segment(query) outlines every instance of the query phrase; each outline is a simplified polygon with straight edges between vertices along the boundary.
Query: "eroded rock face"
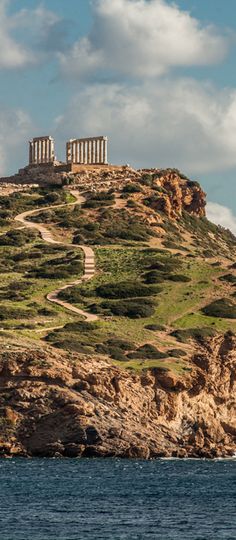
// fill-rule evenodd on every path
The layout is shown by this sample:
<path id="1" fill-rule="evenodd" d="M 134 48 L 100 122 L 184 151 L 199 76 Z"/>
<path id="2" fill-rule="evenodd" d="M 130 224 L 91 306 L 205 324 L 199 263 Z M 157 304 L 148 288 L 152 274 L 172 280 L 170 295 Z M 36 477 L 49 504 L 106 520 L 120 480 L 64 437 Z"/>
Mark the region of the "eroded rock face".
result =
<path id="1" fill-rule="evenodd" d="M 192 361 L 192 372 L 185 378 L 180 378 L 160 369 L 134 374 L 111 365 L 104 357 L 93 358 L 72 353 L 64 353 L 51 348 L 40 350 L 10 350 L 0 355 L 0 456 L 20 455 L 25 456 L 64 456 L 68 457 L 91 456 L 114 456 L 138 458 L 149 458 L 161 456 L 196 457 L 228 456 L 235 452 L 236 434 L 236 399 L 235 395 L 236 365 L 236 338 L 228 334 L 224 337 L 218 337 L 197 349 Z"/>
<path id="2" fill-rule="evenodd" d="M 142 202 L 146 197 L 156 195 L 155 199 L 150 206 L 156 211 L 162 211 L 169 219 L 178 219 L 182 214 L 184 210 L 198 217 L 205 216 L 206 196 L 198 183 L 189 180 L 183 176 L 178 171 L 170 169 L 163 170 L 157 169 L 151 169 L 135 170 L 128 166 L 120 167 L 102 167 L 86 168 L 86 166 L 81 167 L 81 171 L 76 173 L 63 171 L 63 166 L 45 165 L 41 166 L 28 166 L 12 177 L 0 179 L 0 184 L 4 182 L 11 183 L 18 185 L 30 184 L 47 185 L 67 185 L 74 186 L 82 190 L 90 190 L 94 191 L 105 190 L 112 188 L 119 191 L 127 184 L 137 182 L 144 177 L 153 178 L 153 186 L 161 189 L 154 192 L 147 185 L 143 185 L 143 192 L 134 196 L 138 202 Z"/>

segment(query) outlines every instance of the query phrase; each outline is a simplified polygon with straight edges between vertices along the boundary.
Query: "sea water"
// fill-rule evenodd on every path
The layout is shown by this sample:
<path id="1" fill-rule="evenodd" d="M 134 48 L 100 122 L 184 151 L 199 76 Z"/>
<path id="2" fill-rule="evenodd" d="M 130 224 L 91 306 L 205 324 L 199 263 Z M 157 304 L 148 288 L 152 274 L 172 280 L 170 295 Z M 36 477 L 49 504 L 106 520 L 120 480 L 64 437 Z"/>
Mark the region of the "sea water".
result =
<path id="1" fill-rule="evenodd" d="M 0 460 L 0 540 L 147 540 L 151 539 L 164 540 L 236 540 L 236 461 L 226 460 L 212 461 L 198 460 L 172 460 L 142 461 L 102 459 L 81 460 L 35 459 L 30 460 L 14 459 L 12 460 Z"/>

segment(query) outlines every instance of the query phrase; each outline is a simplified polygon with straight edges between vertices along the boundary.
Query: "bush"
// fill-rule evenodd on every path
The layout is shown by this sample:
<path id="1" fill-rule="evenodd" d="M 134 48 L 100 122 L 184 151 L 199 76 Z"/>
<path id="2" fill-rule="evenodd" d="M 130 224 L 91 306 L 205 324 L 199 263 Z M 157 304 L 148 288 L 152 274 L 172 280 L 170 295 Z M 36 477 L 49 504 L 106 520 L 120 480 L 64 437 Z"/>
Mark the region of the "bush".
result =
<path id="1" fill-rule="evenodd" d="M 23 318 L 29 319 L 36 316 L 36 311 L 31 309 L 16 308 L 8 307 L 10 306 L 1 305 L 0 308 L 0 320 L 2 321 L 10 319 L 25 319 Z"/>
<path id="2" fill-rule="evenodd" d="M 179 274 L 172 274 L 174 275 L 169 275 L 167 279 L 170 281 L 177 282 L 191 282 L 191 278 L 187 276 Z"/>
<path id="3" fill-rule="evenodd" d="M 104 236 L 114 239 L 128 240 L 135 241 L 147 241 L 152 234 L 152 230 L 144 224 L 130 221 L 129 223 L 120 224 L 115 222 L 105 230 Z"/>
<path id="4" fill-rule="evenodd" d="M 179 258 L 178 260 L 173 256 L 168 256 L 161 261 L 157 260 L 147 261 L 149 270 L 159 270 L 160 272 L 169 273 L 173 272 L 181 268 L 182 264 L 182 262 Z"/>
<path id="5" fill-rule="evenodd" d="M 133 319 L 146 318 L 152 316 L 155 312 L 155 305 L 152 301 L 145 298 L 137 298 L 134 300 L 126 300 L 114 302 L 110 301 L 104 302 L 101 305 L 102 308 L 110 311 L 114 315 L 120 316 L 124 316 Z"/>
<path id="6" fill-rule="evenodd" d="M 34 231 L 30 231 L 12 230 L 1 236 L 0 237 L 0 245 L 19 247 L 25 246 L 25 244 L 29 243 L 35 240 L 35 239 L 38 235 L 38 233 Z"/>
<path id="7" fill-rule="evenodd" d="M 138 205 L 136 201 L 131 199 L 128 199 L 127 202 L 126 206 L 129 208 L 134 208 L 138 207 Z"/>
<path id="8" fill-rule="evenodd" d="M 142 188 L 138 184 L 134 183 L 127 183 L 123 188 L 123 193 L 135 193 L 142 192 Z"/>
<path id="9" fill-rule="evenodd" d="M 204 340 L 210 337 L 214 337 L 215 336 L 217 332 L 212 328 L 206 327 L 202 327 L 204 328 L 200 328 L 180 329 L 176 330 L 171 333 L 171 336 L 175 337 L 178 341 L 182 343 L 186 343 L 190 339 L 195 339 L 195 340 L 200 342 L 204 342 Z"/>
<path id="10" fill-rule="evenodd" d="M 232 274 L 226 274 L 228 275 L 221 276 L 220 279 L 222 281 L 227 281 L 225 282 L 234 283 L 232 284 L 236 283 L 236 276 Z"/>
<path id="11" fill-rule="evenodd" d="M 203 313 L 207 315 L 207 316 L 225 318 L 234 319 L 236 319 L 236 304 L 230 300 L 228 299 L 222 298 L 224 299 L 217 300 L 213 302 L 204 308 L 202 309 Z"/>
<path id="12" fill-rule="evenodd" d="M 125 351 L 134 350 L 135 346 L 133 343 L 119 338 L 112 338 L 107 341 L 108 345 L 114 347 L 121 349 L 123 351 Z"/>
<path id="13" fill-rule="evenodd" d="M 130 282 L 125 282 L 111 283 L 99 285 L 96 289 L 96 294 L 101 297 L 114 299 L 125 298 L 142 297 L 151 296 L 160 293 L 162 289 L 160 287 L 156 287 L 148 286 L 139 282 Z"/>
<path id="14" fill-rule="evenodd" d="M 97 327 L 96 323 L 94 323 L 83 321 L 80 321 L 76 322 L 68 323 L 64 326 L 63 331 L 69 332 L 88 333 L 89 333 L 97 329 Z M 68 292 L 71 291 L 71 289 L 68 289 Z"/>
<path id="15" fill-rule="evenodd" d="M 157 324 L 151 324 L 146 326 L 145 325 L 145 329 L 152 331 L 165 331 L 165 326 Z"/>
<path id="16" fill-rule="evenodd" d="M 137 349 L 137 350 L 127 355 L 127 358 L 132 359 L 163 359 L 167 357 L 166 353 L 164 353 L 160 351 L 154 346 L 150 344 L 145 344 Z"/>
<path id="17" fill-rule="evenodd" d="M 180 349 L 170 349 L 172 350 L 168 350 L 168 356 L 171 357 L 179 358 L 180 357 L 186 356 L 186 352 L 184 350 Z"/>
<path id="18" fill-rule="evenodd" d="M 29 271 L 29 275 L 37 278 L 48 279 L 62 279 L 69 278 L 72 276 L 70 275 L 75 275 L 80 272 L 82 268 L 80 264 L 74 265 L 63 265 L 54 267 L 50 265 L 45 264 L 45 265 L 36 269 Z"/>
<path id="19" fill-rule="evenodd" d="M 65 300 L 73 304 L 74 303 L 79 303 L 83 300 L 82 297 L 80 288 L 74 287 L 70 287 L 70 288 L 60 291 L 59 296 L 60 299 Z"/>
<path id="20" fill-rule="evenodd" d="M 150 174 L 145 174 L 137 181 L 143 185 L 151 187 L 153 182 L 153 176 Z"/>
<path id="21" fill-rule="evenodd" d="M 163 282 L 165 278 L 165 274 L 157 270 L 153 270 L 144 274 L 144 278 L 146 283 L 149 284 L 161 283 Z"/>
<path id="22" fill-rule="evenodd" d="M 111 191 L 102 191 L 95 193 L 91 193 L 89 194 L 87 199 L 83 206 L 85 208 L 97 208 L 101 206 L 111 205 L 113 204 L 115 200 L 114 193 Z"/>

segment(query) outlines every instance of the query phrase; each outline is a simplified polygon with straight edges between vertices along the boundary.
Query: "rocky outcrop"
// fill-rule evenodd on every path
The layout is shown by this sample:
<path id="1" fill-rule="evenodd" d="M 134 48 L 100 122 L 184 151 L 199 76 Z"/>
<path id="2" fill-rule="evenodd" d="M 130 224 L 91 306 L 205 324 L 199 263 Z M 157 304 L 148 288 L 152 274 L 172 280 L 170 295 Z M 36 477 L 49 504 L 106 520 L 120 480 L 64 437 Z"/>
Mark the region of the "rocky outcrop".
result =
<path id="1" fill-rule="evenodd" d="M 198 183 L 190 181 L 178 171 L 171 169 L 162 170 L 158 169 L 149 169 L 135 170 L 128 166 L 119 167 L 115 166 L 106 166 L 88 167 L 84 166 L 78 167 L 79 171 L 75 172 L 69 171 L 67 165 L 59 164 L 55 164 L 27 166 L 12 177 L 0 179 L 0 184 L 30 185 L 34 184 L 43 185 L 53 185 L 64 186 L 69 185 L 83 191 L 96 191 L 112 189 L 118 191 L 122 191 L 124 185 L 141 181 L 142 189 L 141 193 L 132 194 L 132 196 L 137 202 L 142 203 L 145 198 L 152 197 L 153 201 L 149 204 L 156 211 L 162 211 L 169 219 L 178 219 L 184 211 L 199 217 L 205 216 L 206 196 Z M 152 187 L 142 183 L 142 178 L 148 178 L 152 183 Z"/>
<path id="2" fill-rule="evenodd" d="M 0 355 L 0 455 L 5 456 L 64 456 L 68 457 L 87 456 L 113 456 L 143 458 L 152 458 L 160 456 L 195 457 L 231 456 L 235 451 L 236 435 L 236 337 L 229 333 L 223 337 L 219 336 L 198 346 L 192 360 L 191 369 L 183 378 L 159 368 L 137 374 L 112 365 L 105 357 L 92 357 L 58 351 L 49 347 L 36 350 L 26 347 L 8 346 L 8 350 Z"/>

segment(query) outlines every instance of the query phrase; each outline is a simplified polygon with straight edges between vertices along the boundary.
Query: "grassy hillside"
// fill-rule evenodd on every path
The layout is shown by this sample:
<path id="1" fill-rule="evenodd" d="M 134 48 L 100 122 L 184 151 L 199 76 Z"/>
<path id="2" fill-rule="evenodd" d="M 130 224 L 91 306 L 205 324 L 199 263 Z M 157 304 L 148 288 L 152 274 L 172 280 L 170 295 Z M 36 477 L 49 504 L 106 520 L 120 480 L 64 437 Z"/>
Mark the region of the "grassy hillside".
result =
<path id="1" fill-rule="evenodd" d="M 170 217 L 170 205 L 175 205 L 173 197 L 168 199 L 168 189 L 158 187 L 149 175 L 147 187 L 143 178 L 139 183 L 129 183 L 117 188 L 98 191 L 86 191 L 84 205 L 65 206 L 74 199 L 70 194 L 62 189 L 35 189 L 25 193 L 15 193 L 7 197 L 0 197 L 0 307 L 1 335 L 44 340 L 59 348 L 93 354 L 104 354 L 109 356 L 112 362 L 120 364 L 129 369 L 139 370 L 149 367 L 157 367 L 183 373 L 191 368 L 189 359 L 196 342 L 200 343 L 205 336 L 214 336 L 217 332 L 236 331 L 236 273 L 235 260 L 236 240 L 231 233 L 208 222 L 206 218 L 187 211 L 183 208 L 176 217 Z M 98 315 L 98 322 L 87 323 L 74 314 L 58 306 L 50 304 L 46 299 L 46 294 L 76 279 L 83 274 L 83 256 L 80 244 L 93 246 L 96 257 L 96 276 L 91 280 L 61 292 L 59 297 L 73 305 Z M 52 245 L 45 243 L 33 229 L 21 229 L 13 219 L 18 213 L 39 207 L 39 212 L 29 220 L 45 224 L 62 244 Z M 66 204 L 61 208 L 50 208 L 58 204 Z"/>

